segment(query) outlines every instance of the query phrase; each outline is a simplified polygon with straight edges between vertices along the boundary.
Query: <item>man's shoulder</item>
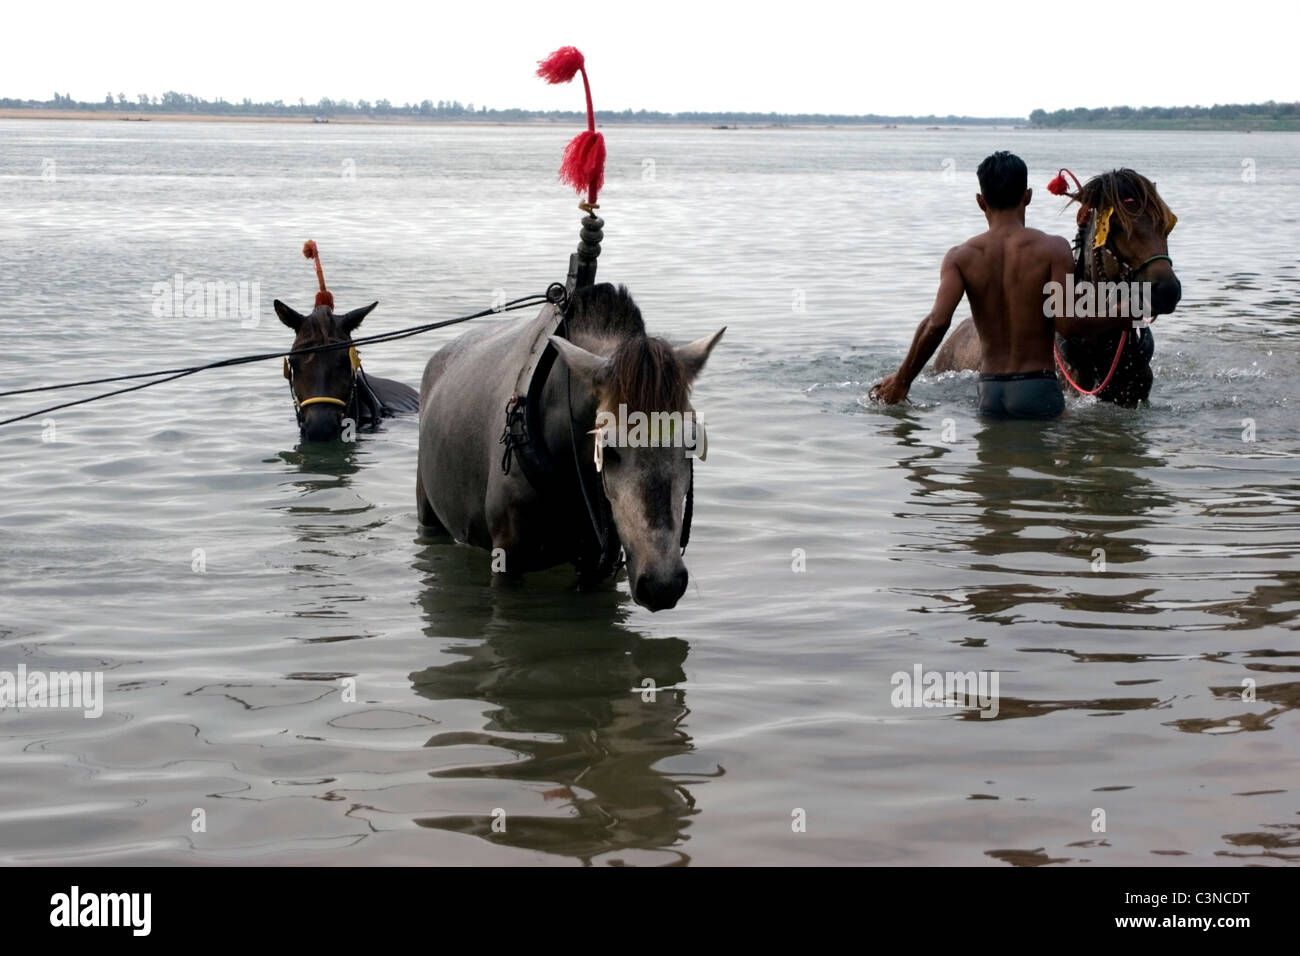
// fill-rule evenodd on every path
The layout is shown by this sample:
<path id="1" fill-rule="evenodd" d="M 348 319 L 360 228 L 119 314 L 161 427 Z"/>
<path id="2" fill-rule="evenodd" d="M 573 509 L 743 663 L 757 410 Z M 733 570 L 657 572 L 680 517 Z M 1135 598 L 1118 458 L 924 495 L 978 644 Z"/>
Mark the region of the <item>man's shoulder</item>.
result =
<path id="1" fill-rule="evenodd" d="M 1025 241 L 1036 245 L 1040 245 L 1054 252 L 1060 248 L 1071 248 L 1069 241 L 1060 235 L 1049 233 L 1027 226 L 1024 231 L 1025 235 Z"/>

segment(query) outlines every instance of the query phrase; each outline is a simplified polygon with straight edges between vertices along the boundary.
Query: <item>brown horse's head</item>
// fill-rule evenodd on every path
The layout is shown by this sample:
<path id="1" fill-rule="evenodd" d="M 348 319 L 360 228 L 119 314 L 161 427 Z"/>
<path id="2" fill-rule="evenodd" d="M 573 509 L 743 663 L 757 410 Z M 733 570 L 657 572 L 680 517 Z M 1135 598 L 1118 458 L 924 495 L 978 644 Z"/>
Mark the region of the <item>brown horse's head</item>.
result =
<path id="1" fill-rule="evenodd" d="M 356 370 L 354 350 L 340 347 L 288 357 L 285 362 L 285 374 L 290 382 L 302 436 L 307 441 L 328 441 L 338 439 L 354 393 Z M 296 333 L 293 351 L 350 341 L 352 333 L 376 306 L 378 302 L 337 316 L 327 304 L 316 307 L 310 315 L 304 316 L 276 299 L 273 306 L 281 321 Z"/>
<path id="2" fill-rule="evenodd" d="M 1181 287 L 1168 252 L 1168 236 L 1177 220 L 1150 180 L 1131 169 L 1121 168 L 1091 178 L 1071 197 L 1081 205 L 1078 217 L 1080 228 L 1077 244 L 1084 278 L 1094 282 L 1116 281 L 1150 283 L 1150 303 L 1152 316 L 1173 313 L 1181 297 Z"/>
<path id="3" fill-rule="evenodd" d="M 1174 311 L 1181 297 L 1181 286 L 1168 253 L 1168 236 L 1177 220 L 1150 180 L 1131 169 L 1121 168 L 1093 177 L 1068 197 L 1079 203 L 1075 279 L 1093 284 L 1095 289 L 1109 283 L 1127 290 L 1130 314 L 1156 316 Z M 1131 330 L 1106 332 L 1094 337 L 1057 338 L 1058 357 L 1062 362 L 1062 371 L 1081 388 L 1103 400 L 1131 406 L 1147 399 L 1154 379 L 1150 365 L 1155 341 L 1149 329 L 1139 326 Z"/>
<path id="4" fill-rule="evenodd" d="M 646 334 L 639 312 L 624 288 L 601 284 L 576 296 L 568 320 L 569 338 L 550 338 L 573 377 L 574 406 L 595 407 L 595 419 L 576 423 L 584 432 L 596 425 L 585 447 L 597 463 L 615 528 L 626 555 L 629 586 L 635 601 L 653 611 L 674 607 L 686 589 L 688 576 L 679 547 L 685 515 L 685 503 L 691 480 L 691 456 L 704 457 L 703 428 L 689 402 L 690 389 L 724 330 L 679 348 Z M 574 338 L 584 341 L 604 355 L 575 344 Z"/>

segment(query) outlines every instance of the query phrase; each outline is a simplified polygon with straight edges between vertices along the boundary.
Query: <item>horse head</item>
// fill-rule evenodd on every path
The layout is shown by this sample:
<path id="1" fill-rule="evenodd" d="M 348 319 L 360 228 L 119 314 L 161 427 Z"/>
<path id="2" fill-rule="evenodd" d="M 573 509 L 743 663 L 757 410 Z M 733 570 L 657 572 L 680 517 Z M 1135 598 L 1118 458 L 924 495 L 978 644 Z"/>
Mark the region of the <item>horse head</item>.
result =
<path id="1" fill-rule="evenodd" d="M 626 558 L 629 584 L 634 601 L 653 611 L 675 607 L 689 581 L 680 545 L 692 475 L 692 456 L 704 458 L 707 446 L 703 427 L 690 403 L 690 389 L 726 328 L 683 347 L 673 347 L 663 340 L 646 335 L 638 313 L 630 333 L 613 337 L 609 355 L 591 351 L 568 338 L 550 337 L 570 373 L 575 399 L 570 404 L 570 415 L 584 416 L 572 424 L 589 436 L 584 446 L 596 466 Z M 580 311 L 613 307 L 620 296 L 635 311 L 624 289 L 597 285 L 602 292 L 576 301 Z M 587 339 L 594 348 L 599 339 Z"/>
<path id="2" fill-rule="evenodd" d="M 342 433 L 344 420 L 354 399 L 359 361 L 355 349 L 339 347 L 285 357 L 284 374 L 289 381 L 302 437 L 309 441 L 328 441 L 338 439 Z M 281 321 L 296 333 L 293 348 L 294 352 L 350 342 L 352 333 L 376 306 L 377 302 L 341 315 L 335 315 L 330 305 L 319 305 L 306 317 L 280 301 L 275 299 L 274 308 Z"/>
<path id="3" fill-rule="evenodd" d="M 1079 203 L 1076 249 L 1080 274 L 1075 277 L 1098 283 L 1112 281 L 1150 283 L 1150 308 L 1152 316 L 1173 313 L 1181 297 L 1181 287 L 1168 252 L 1168 237 L 1177 220 L 1150 180 L 1131 169 L 1121 168 L 1090 178 L 1072 198 Z"/>
<path id="4" fill-rule="evenodd" d="M 1090 283 L 1094 289 L 1106 287 L 1122 289 L 1131 307 L 1140 302 L 1131 314 L 1152 317 L 1173 312 L 1181 298 L 1181 286 L 1168 251 L 1168 237 L 1177 220 L 1150 180 L 1131 169 L 1120 168 L 1092 177 L 1073 194 L 1049 186 L 1049 190 L 1065 194 L 1078 203 L 1075 280 Z M 1108 332 L 1092 338 L 1056 338 L 1062 374 L 1078 389 L 1124 406 L 1147 400 L 1153 380 L 1150 364 L 1155 342 L 1149 330 L 1140 326 L 1125 332 Z"/>

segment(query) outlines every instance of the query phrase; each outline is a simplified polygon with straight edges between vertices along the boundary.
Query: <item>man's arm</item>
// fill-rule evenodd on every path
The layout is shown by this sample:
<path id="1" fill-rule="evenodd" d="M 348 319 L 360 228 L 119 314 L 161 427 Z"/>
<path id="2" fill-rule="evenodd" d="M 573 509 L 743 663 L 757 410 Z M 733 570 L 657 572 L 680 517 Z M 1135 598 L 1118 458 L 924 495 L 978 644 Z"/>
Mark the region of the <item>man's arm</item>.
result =
<path id="1" fill-rule="evenodd" d="M 1051 281 L 1061 293 L 1048 299 L 1045 305 L 1045 313 L 1053 320 L 1055 331 L 1066 337 L 1091 337 L 1131 327 L 1132 317 L 1111 316 L 1081 317 L 1074 316 L 1074 303 L 1064 302 L 1067 276 L 1073 272 L 1075 264 L 1071 245 L 1064 237 L 1052 237 L 1052 256 Z M 1050 304 L 1053 300 L 1064 307 L 1057 310 L 1050 310 Z"/>
<path id="2" fill-rule="evenodd" d="M 906 397 L 911 384 L 923 369 L 939 346 L 950 326 L 953 315 L 965 292 L 964 280 L 956 262 L 959 247 L 955 247 L 947 253 L 942 263 L 939 287 L 934 304 L 930 312 L 918 327 L 908 352 L 898 370 L 870 390 L 871 399 L 891 404 L 900 402 Z"/>

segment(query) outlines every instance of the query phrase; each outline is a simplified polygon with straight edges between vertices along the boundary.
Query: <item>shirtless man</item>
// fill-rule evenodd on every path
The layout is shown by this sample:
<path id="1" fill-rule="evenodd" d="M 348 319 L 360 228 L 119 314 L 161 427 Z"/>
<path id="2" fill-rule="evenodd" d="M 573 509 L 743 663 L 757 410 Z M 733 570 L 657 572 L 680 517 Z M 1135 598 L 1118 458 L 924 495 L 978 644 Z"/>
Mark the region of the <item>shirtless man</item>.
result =
<path id="1" fill-rule="evenodd" d="M 967 296 L 982 348 L 978 389 L 980 414 L 995 417 L 1053 419 L 1064 411 L 1064 399 L 1054 371 L 1053 356 L 1054 334 L 1058 331 L 1067 336 L 1094 335 L 1130 326 L 1132 319 L 1120 316 L 1104 318 L 1044 317 L 1045 286 L 1049 281 L 1064 285 L 1075 264 L 1069 241 L 1025 226 L 1025 209 L 1031 201 L 1025 162 L 1009 152 L 999 151 L 986 158 L 977 169 L 980 191 L 975 198 L 988 223 L 988 230 L 949 250 L 942 263 L 939 287 L 933 309 L 920 325 L 900 368 L 870 390 L 871 398 L 891 405 L 905 400 L 911 384 L 940 345 L 963 294 Z"/>

